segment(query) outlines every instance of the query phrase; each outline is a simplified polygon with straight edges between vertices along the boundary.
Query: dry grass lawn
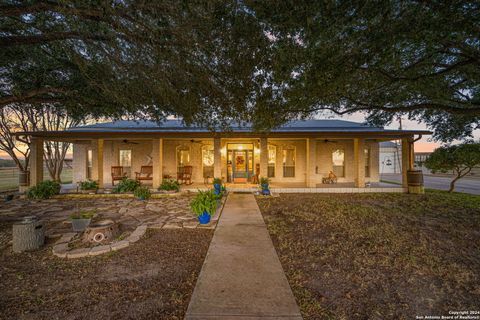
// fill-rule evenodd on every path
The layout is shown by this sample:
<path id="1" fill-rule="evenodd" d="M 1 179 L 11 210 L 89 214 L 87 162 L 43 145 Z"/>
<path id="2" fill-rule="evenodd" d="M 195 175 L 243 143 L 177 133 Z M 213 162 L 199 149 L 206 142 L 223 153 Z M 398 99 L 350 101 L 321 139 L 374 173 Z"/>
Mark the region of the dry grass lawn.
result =
<path id="1" fill-rule="evenodd" d="M 424 195 L 390 194 L 284 194 L 277 198 L 257 198 L 283 266 L 305 319 L 414 319 L 416 315 L 447 315 L 449 310 L 480 310 L 480 196 L 432 191 Z"/>

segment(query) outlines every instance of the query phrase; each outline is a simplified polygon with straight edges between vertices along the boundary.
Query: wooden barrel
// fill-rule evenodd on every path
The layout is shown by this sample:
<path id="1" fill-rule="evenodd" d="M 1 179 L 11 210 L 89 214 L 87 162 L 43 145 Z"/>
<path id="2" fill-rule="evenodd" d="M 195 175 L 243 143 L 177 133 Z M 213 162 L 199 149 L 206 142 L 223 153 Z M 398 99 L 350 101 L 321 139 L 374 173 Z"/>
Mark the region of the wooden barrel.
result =
<path id="1" fill-rule="evenodd" d="M 408 186 L 423 186 L 424 184 L 423 178 L 423 174 L 421 170 L 408 170 L 407 173 L 407 178 Z"/>
<path id="2" fill-rule="evenodd" d="M 29 184 L 29 171 L 19 171 L 19 186 L 28 186 Z"/>

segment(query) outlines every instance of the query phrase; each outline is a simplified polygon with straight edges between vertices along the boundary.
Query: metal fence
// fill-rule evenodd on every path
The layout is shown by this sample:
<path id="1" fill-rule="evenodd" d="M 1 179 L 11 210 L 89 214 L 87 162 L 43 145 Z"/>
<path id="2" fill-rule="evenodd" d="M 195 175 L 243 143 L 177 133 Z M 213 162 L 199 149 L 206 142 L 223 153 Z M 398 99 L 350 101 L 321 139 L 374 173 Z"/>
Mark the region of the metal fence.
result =
<path id="1" fill-rule="evenodd" d="M 11 190 L 17 189 L 19 185 L 19 172 L 18 168 L 14 167 L 2 167 L 0 170 L 0 191 Z M 72 176 L 73 172 L 71 168 L 64 168 L 62 172 L 61 177 L 62 183 L 70 183 L 72 180 Z M 47 180 L 51 179 L 49 175 L 48 170 L 44 167 L 44 179 Z"/>

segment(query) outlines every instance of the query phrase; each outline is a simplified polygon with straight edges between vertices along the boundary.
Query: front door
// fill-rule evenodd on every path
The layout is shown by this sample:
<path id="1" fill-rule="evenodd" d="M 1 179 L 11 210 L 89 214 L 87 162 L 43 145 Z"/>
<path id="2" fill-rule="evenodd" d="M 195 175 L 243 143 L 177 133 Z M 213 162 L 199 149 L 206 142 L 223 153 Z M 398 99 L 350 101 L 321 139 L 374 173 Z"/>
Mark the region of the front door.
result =
<path id="1" fill-rule="evenodd" d="M 248 154 L 246 150 L 233 150 L 233 161 L 232 165 L 233 181 L 235 183 L 246 183 L 248 180 L 248 174 L 249 170 L 248 163 Z"/>

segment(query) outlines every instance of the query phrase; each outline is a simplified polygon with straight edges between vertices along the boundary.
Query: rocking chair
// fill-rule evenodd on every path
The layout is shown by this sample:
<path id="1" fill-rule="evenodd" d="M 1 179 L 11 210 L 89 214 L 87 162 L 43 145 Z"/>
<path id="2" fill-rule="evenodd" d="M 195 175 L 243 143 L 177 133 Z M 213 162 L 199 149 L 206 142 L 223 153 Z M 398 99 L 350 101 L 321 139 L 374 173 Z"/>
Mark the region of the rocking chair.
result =
<path id="1" fill-rule="evenodd" d="M 112 166 L 111 168 L 112 186 L 114 186 L 114 182 L 116 181 L 120 181 L 124 178 L 126 177 L 126 172 L 123 171 L 123 167 L 121 166 Z"/>
<path id="2" fill-rule="evenodd" d="M 153 167 L 151 166 L 141 166 L 140 172 L 135 172 L 136 178 L 136 180 L 140 182 L 143 181 L 147 180 L 148 181 L 152 181 L 153 179 L 152 174 L 153 176 Z"/>

